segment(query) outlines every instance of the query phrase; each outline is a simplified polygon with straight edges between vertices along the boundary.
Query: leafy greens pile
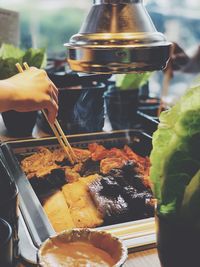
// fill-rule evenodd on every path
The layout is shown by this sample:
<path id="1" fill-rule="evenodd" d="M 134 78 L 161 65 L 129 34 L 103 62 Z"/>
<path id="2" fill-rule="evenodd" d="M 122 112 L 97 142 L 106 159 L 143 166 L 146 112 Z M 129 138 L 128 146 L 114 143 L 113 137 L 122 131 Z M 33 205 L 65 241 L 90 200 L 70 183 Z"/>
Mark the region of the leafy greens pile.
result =
<path id="1" fill-rule="evenodd" d="M 2 44 L 1 48 L 0 49 L 0 79 L 5 79 L 10 77 L 18 73 L 17 69 L 15 65 L 18 61 L 21 65 L 23 62 L 27 62 L 29 66 L 34 66 L 38 68 L 40 68 L 44 67 L 46 62 L 46 58 L 45 49 L 35 49 L 31 48 L 25 51 L 22 50 L 12 45 L 8 44 Z"/>
<path id="2" fill-rule="evenodd" d="M 174 107 L 167 111 L 161 113 L 160 122 L 158 129 L 153 136 L 153 149 L 150 156 L 151 163 L 152 165 L 150 173 L 150 177 L 152 181 L 154 194 L 158 201 L 158 215 L 165 217 L 169 219 L 182 221 L 193 224 L 200 225 L 200 142 L 200 86 L 197 86 L 187 91 L 187 92 Z"/>

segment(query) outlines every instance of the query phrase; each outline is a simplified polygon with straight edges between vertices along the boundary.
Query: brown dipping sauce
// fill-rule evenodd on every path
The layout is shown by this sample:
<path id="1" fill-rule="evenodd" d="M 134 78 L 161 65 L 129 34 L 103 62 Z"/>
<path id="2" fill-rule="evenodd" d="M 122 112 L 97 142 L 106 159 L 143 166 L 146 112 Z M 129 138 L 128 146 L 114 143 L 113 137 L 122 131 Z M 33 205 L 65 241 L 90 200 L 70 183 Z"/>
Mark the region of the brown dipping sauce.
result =
<path id="1" fill-rule="evenodd" d="M 112 257 L 108 253 L 103 250 L 98 248 L 91 244 L 86 242 L 77 242 L 79 241 L 74 242 L 64 243 L 56 241 L 52 243 L 52 245 L 43 250 L 41 255 L 42 257 L 42 266 L 49 267 L 101 267 L 112 267 L 115 263 Z"/>

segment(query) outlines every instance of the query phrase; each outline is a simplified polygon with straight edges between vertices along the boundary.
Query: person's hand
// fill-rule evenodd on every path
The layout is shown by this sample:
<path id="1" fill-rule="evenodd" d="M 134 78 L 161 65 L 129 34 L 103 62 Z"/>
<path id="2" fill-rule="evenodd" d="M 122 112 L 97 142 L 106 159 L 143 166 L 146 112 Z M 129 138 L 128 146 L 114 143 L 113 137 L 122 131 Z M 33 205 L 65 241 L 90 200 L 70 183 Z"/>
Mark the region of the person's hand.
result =
<path id="1" fill-rule="evenodd" d="M 22 112 L 39 110 L 43 109 L 47 110 L 48 120 L 52 123 L 54 122 L 57 115 L 58 109 L 58 90 L 51 80 L 48 77 L 45 71 L 32 67 L 30 69 L 16 75 L 6 80 L 7 86 L 11 91 L 11 95 L 10 108 L 17 111 Z"/>

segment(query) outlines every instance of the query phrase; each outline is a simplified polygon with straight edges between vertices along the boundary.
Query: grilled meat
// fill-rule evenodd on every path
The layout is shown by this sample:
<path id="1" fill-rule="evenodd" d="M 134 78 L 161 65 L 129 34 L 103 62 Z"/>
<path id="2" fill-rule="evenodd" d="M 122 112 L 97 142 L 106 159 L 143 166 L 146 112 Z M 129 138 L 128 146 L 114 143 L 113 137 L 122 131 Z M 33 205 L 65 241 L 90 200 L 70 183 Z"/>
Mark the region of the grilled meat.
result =
<path id="1" fill-rule="evenodd" d="M 127 202 L 124 199 L 120 193 L 120 187 L 118 183 L 116 182 L 114 178 L 110 177 L 103 177 L 96 180 L 89 185 L 89 190 L 92 197 L 99 211 L 103 214 L 104 220 L 104 222 L 109 223 L 114 223 L 121 222 L 127 219 L 129 211 Z"/>
<path id="2" fill-rule="evenodd" d="M 42 177 L 51 172 L 51 170 L 58 168 L 59 166 L 63 166 L 65 164 L 69 165 L 68 159 L 66 157 L 66 153 L 61 149 L 55 149 L 54 151 L 50 151 L 50 150 L 44 147 L 39 147 L 38 152 L 32 155 L 25 158 L 21 161 L 21 166 L 23 170 L 26 174 L 28 178 L 31 178 L 35 176 L 38 177 Z M 90 158 L 91 154 L 89 150 L 85 149 L 83 149 L 73 148 L 74 151 L 79 161 L 83 162 L 89 158 Z"/>
<path id="3" fill-rule="evenodd" d="M 143 175 L 138 173 L 137 168 L 137 163 L 136 163 L 132 161 L 128 161 L 119 169 L 112 168 L 107 174 L 108 175 L 114 177 L 116 181 L 121 185 L 119 186 L 126 186 L 131 185 L 135 188 L 140 192 L 144 191 L 145 190 L 151 187 L 147 186 L 147 185 Z"/>
<path id="4" fill-rule="evenodd" d="M 131 210 L 131 215 L 132 219 L 141 219 L 141 218 L 153 216 L 154 212 L 154 206 L 150 203 L 152 203 L 151 200 L 153 197 L 152 193 L 149 190 L 139 191 L 132 186 L 130 185 L 123 188 L 122 187 L 123 193 L 123 195 L 125 199 L 128 203 Z"/>
<path id="5" fill-rule="evenodd" d="M 116 148 L 107 149 L 103 146 L 96 143 L 91 143 L 93 144 L 89 144 L 88 147 L 91 153 L 91 156 L 92 160 L 96 161 L 105 159 L 106 158 L 120 158 L 126 161 L 129 159 L 125 152 L 123 150 Z"/>
<path id="6" fill-rule="evenodd" d="M 141 175 L 143 177 L 143 181 L 144 183 L 147 187 L 151 187 L 151 183 L 149 178 L 150 162 L 149 158 L 147 157 L 142 157 L 135 153 L 129 146 L 125 145 L 124 147 L 124 151 L 128 157 L 131 161 L 135 162 L 135 163 L 137 167 L 135 168 L 137 173 Z"/>
<path id="7" fill-rule="evenodd" d="M 41 178 L 39 178 L 35 176 L 33 177 L 29 180 L 33 188 L 36 193 L 40 198 L 46 196 L 44 195 L 48 195 L 54 191 L 57 190 L 67 183 L 67 181 L 65 177 L 65 170 L 62 168 L 56 168 L 58 169 L 53 169 L 52 171 Z"/>
<path id="8" fill-rule="evenodd" d="M 73 150 L 78 160 L 78 161 L 83 162 L 90 158 L 91 156 L 91 152 L 89 150 L 85 149 L 73 148 Z"/>
<path id="9" fill-rule="evenodd" d="M 115 148 L 116 147 L 112 148 L 109 150 L 108 149 L 107 156 L 107 157 L 112 158 L 120 158 L 124 160 L 124 161 L 128 161 L 129 159 L 125 152 L 121 149 Z"/>
<path id="10" fill-rule="evenodd" d="M 21 161 L 21 166 L 23 170 L 26 174 L 27 178 L 37 177 L 41 177 L 51 172 L 51 170 L 55 169 L 59 167 L 52 158 L 52 152 L 48 149 L 44 147 L 40 147 L 38 152 L 28 157 L 27 157 Z"/>
<path id="11" fill-rule="evenodd" d="M 93 144 L 89 144 L 88 147 L 88 148 L 91 153 L 91 157 L 93 161 L 98 161 L 103 159 L 107 157 L 108 150 L 103 146 L 96 143 L 91 143 Z"/>
<path id="12" fill-rule="evenodd" d="M 79 172 L 81 176 L 87 176 L 95 174 L 99 174 L 100 172 L 100 162 L 98 161 L 94 161 L 90 158 L 84 162 L 81 167 L 80 172 Z"/>
<path id="13" fill-rule="evenodd" d="M 101 173 L 106 174 L 113 169 L 119 169 L 123 167 L 126 162 L 124 159 L 118 158 L 104 158 L 106 159 L 102 159 L 100 163 L 100 169 Z"/>
<path id="14" fill-rule="evenodd" d="M 72 168 L 68 166 L 65 168 L 65 174 L 66 178 L 70 184 L 71 183 L 78 181 L 79 178 L 81 177 L 79 173 L 77 172 Z"/>

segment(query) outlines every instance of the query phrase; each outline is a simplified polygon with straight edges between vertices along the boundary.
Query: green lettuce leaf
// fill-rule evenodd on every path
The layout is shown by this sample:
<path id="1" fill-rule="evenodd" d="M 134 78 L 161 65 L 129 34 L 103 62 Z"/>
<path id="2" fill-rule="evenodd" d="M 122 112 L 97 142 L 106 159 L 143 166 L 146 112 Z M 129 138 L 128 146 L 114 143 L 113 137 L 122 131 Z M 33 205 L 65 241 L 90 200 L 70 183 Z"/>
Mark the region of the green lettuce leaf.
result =
<path id="1" fill-rule="evenodd" d="M 189 90 L 172 109 L 162 113 L 160 117 L 160 123 L 158 129 L 153 136 L 153 148 L 150 156 L 151 164 L 150 177 L 153 183 L 153 190 L 155 195 L 158 200 L 158 213 L 161 215 L 173 218 L 179 217 L 183 199 L 186 188 L 200 168 L 200 90 L 200 86 L 198 86 Z"/>
<path id="2" fill-rule="evenodd" d="M 14 59 L 22 58 L 24 55 L 24 51 L 23 51 L 19 48 L 12 45 L 3 43 L 0 49 L 0 57 L 1 59 L 5 59 L 16 58 Z"/>
<path id="3" fill-rule="evenodd" d="M 145 84 L 146 84 L 152 73 L 150 72 L 144 72 L 142 73 L 123 74 L 117 74 L 116 77 L 116 87 L 121 90 L 138 89 Z"/>
<path id="4" fill-rule="evenodd" d="M 22 63 L 23 57 L 25 52 L 20 49 L 9 44 L 2 44 L 1 48 L 0 49 L 0 79 L 5 79 L 10 77 L 18 73 L 15 64 L 19 62 L 21 65 Z"/>
<path id="5" fill-rule="evenodd" d="M 0 79 L 5 79 L 10 77 L 18 73 L 18 71 L 15 65 L 16 63 L 20 63 L 22 65 L 23 62 L 27 62 L 30 66 L 34 66 L 38 68 L 45 67 L 46 60 L 46 56 L 45 49 L 35 49 L 31 48 L 26 51 L 24 51 L 20 49 L 19 48 L 9 44 L 2 44 L 1 48 L 0 49 Z"/>
<path id="6" fill-rule="evenodd" d="M 33 66 L 39 68 L 41 68 L 45 66 L 46 64 L 46 57 L 45 50 L 44 48 L 40 49 L 35 49 L 31 48 L 29 49 L 25 52 L 25 53 L 23 57 L 23 62 L 27 62 L 29 66 Z"/>

